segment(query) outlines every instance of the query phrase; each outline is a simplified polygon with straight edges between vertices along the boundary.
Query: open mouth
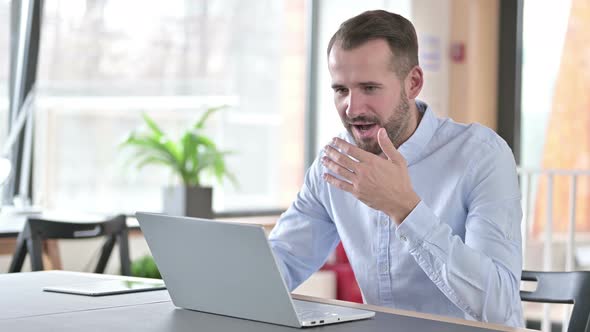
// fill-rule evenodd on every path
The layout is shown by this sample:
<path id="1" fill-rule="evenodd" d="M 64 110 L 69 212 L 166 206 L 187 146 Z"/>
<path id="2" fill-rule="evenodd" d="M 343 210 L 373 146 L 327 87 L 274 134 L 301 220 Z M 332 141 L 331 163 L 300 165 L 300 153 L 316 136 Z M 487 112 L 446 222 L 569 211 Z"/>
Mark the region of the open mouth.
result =
<path id="1" fill-rule="evenodd" d="M 372 123 L 366 123 L 362 124 L 352 124 L 353 129 L 354 127 L 354 132 L 356 133 L 359 138 L 367 138 L 374 137 L 379 128 L 378 124 Z"/>

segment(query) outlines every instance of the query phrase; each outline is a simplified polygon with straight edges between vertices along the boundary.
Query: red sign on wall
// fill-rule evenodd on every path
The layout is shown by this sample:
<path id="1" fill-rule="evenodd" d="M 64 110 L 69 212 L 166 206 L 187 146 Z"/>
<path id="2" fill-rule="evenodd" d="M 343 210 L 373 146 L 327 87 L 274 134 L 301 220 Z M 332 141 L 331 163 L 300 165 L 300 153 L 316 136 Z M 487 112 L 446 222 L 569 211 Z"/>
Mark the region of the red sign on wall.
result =
<path id="1" fill-rule="evenodd" d="M 465 61 L 465 44 L 462 42 L 453 42 L 451 45 L 450 51 L 451 55 L 451 60 L 455 63 L 464 63 Z"/>

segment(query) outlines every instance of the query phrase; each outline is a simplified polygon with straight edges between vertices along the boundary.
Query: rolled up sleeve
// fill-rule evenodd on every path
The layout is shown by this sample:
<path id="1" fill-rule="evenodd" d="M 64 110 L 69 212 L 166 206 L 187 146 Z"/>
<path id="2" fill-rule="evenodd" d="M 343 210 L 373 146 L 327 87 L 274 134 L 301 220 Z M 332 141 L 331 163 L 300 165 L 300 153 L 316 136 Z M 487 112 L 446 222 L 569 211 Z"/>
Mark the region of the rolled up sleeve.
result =
<path id="1" fill-rule="evenodd" d="M 523 326 L 519 288 L 522 265 L 522 254 L 520 228 L 522 214 L 519 189 L 514 159 L 509 149 L 503 146 L 500 150 L 478 161 L 469 173 L 465 175 L 465 180 L 472 189 L 466 197 L 465 202 L 468 211 L 465 223 L 465 239 L 453 234 L 450 226 L 439 219 L 427 205 L 421 201 L 402 223 L 396 228 L 396 236 L 408 242 L 410 253 L 429 277 L 446 296 L 469 317 L 477 320 L 517 326 Z"/>

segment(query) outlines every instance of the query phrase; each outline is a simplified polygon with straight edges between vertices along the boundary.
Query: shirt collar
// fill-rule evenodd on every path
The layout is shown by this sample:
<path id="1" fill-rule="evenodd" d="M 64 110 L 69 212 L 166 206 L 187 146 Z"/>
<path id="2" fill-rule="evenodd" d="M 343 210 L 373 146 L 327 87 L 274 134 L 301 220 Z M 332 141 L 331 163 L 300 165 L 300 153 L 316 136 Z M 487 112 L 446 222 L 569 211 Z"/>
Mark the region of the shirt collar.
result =
<path id="1" fill-rule="evenodd" d="M 416 162 L 421 153 L 433 136 L 439 124 L 435 114 L 427 104 L 416 99 L 416 105 L 419 112 L 423 114 L 422 118 L 412 136 L 401 145 L 398 150 L 406 160 L 409 166 L 415 162 Z"/>

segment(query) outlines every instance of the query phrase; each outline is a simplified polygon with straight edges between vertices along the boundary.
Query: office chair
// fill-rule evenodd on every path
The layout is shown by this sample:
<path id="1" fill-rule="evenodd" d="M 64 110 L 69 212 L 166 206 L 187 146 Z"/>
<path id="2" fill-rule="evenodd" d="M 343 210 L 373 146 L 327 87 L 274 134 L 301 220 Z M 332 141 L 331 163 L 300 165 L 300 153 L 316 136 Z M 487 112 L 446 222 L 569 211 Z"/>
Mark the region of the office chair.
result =
<path id="1" fill-rule="evenodd" d="M 568 332 L 590 332 L 590 327 L 588 323 L 590 315 L 590 271 L 558 272 L 523 271 L 521 280 L 526 281 L 537 281 L 537 288 L 533 291 L 520 291 L 520 296 L 523 301 L 547 303 L 574 304 L 568 327 Z"/>
<path id="2" fill-rule="evenodd" d="M 85 222 L 70 222 L 44 218 L 41 216 L 33 216 L 28 218 L 22 231 L 17 238 L 16 247 L 8 272 L 20 272 L 27 252 L 30 256 L 31 266 L 32 271 L 36 271 L 43 270 L 42 251 L 42 240 L 51 239 L 74 239 L 93 238 L 103 236 L 107 238 L 106 242 L 103 244 L 100 257 L 94 272 L 97 273 L 104 273 L 106 265 L 115 244 L 118 240 L 121 265 L 121 275 L 130 275 L 130 262 L 128 240 L 128 232 L 126 224 L 126 217 L 123 215 L 118 215 L 101 221 Z"/>
<path id="3" fill-rule="evenodd" d="M 351 266 L 349 262 L 345 251 L 341 242 L 336 248 L 334 252 L 335 254 L 335 261 L 332 263 L 327 263 L 322 266 L 321 270 L 332 271 L 335 273 L 336 279 L 336 295 L 337 299 L 352 302 L 363 303 L 362 295 Z"/>

